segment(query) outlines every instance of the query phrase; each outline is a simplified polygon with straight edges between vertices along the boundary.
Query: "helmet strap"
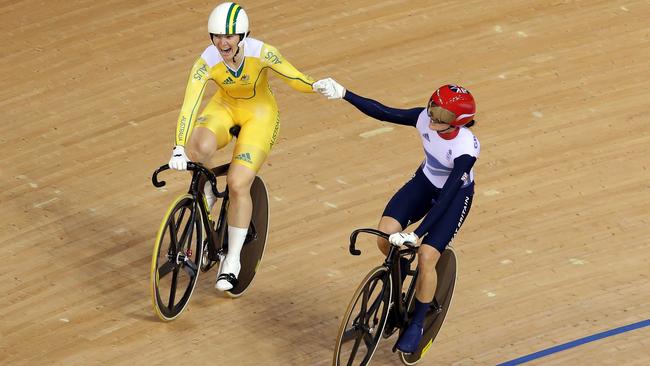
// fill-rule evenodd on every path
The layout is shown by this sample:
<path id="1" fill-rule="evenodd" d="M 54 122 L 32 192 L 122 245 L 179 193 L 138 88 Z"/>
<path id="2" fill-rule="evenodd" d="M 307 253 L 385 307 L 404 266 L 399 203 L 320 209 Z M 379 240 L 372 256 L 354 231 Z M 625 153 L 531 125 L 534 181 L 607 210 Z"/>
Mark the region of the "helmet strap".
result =
<path id="1" fill-rule="evenodd" d="M 450 126 L 449 128 L 440 132 L 438 132 L 438 135 L 442 138 L 446 140 L 451 140 L 453 139 L 459 134 L 460 128 L 455 126 Z M 448 130 L 453 127 L 453 130 L 449 132 L 443 132 Z"/>
<path id="2" fill-rule="evenodd" d="M 240 41 L 238 43 L 238 47 L 241 48 L 243 47 L 244 43 L 245 40 L 250 32 L 247 32 L 243 34 L 243 35 L 244 36 L 240 35 Z"/>
<path id="3" fill-rule="evenodd" d="M 235 59 L 236 57 L 239 53 L 242 48 L 243 48 L 245 39 L 247 38 L 249 32 L 247 32 L 243 34 L 243 36 L 240 35 L 240 40 L 238 43 L 238 48 L 234 56 L 233 57 L 233 63 L 235 63 Z"/>

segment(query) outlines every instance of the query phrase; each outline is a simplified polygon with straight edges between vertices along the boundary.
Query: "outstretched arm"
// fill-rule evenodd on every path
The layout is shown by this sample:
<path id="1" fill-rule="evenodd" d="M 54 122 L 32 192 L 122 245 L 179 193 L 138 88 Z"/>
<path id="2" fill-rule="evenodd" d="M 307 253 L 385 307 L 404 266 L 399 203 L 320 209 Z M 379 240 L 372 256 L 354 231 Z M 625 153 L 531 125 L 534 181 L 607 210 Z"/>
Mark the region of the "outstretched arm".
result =
<path id="1" fill-rule="evenodd" d="M 360 96 L 348 90 L 347 90 L 343 98 L 362 112 L 367 115 L 376 119 L 402 125 L 416 126 L 418 118 L 423 109 L 422 107 L 409 109 L 400 109 L 388 107 L 374 100 Z"/>
<path id="2" fill-rule="evenodd" d="M 313 85 L 313 89 L 329 99 L 344 99 L 353 105 L 362 112 L 367 115 L 376 119 L 384 121 L 403 125 L 416 126 L 419 115 L 424 108 L 400 109 L 388 107 L 374 100 L 360 96 L 346 89 L 333 79 L 329 78 L 317 81 Z"/>
<path id="3" fill-rule="evenodd" d="M 304 93 L 313 93 L 312 85 L 314 81 L 311 77 L 301 72 L 285 59 L 275 47 L 265 44 L 262 50 L 261 56 L 264 62 L 274 71 L 279 75 L 284 82 L 294 89 Z"/>

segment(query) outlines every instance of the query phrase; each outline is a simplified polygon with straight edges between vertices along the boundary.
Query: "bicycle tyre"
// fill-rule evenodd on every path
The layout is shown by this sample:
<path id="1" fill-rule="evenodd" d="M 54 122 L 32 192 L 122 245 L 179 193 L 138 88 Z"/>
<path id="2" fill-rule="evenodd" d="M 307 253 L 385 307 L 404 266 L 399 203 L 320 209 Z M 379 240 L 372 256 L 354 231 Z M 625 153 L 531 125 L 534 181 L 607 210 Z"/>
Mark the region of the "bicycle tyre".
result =
<path id="1" fill-rule="evenodd" d="M 151 293 L 154 311 L 162 321 L 170 321 L 176 318 L 184 311 L 195 288 L 199 276 L 203 247 L 201 237 L 202 224 L 199 210 L 192 195 L 186 194 L 178 197 L 169 207 L 160 225 L 153 250 L 151 266 Z M 182 293 L 179 298 L 177 292 Z"/>
<path id="2" fill-rule="evenodd" d="M 382 337 L 388 314 L 389 306 L 392 299 L 392 278 L 388 269 L 382 265 L 370 271 L 362 281 L 356 290 L 341 321 L 338 333 L 333 360 L 333 366 L 348 365 L 368 365 Z M 357 358 L 362 339 L 366 351 L 359 361 Z M 349 353 L 343 346 L 354 339 L 354 343 Z M 356 312 L 357 304 L 361 307 Z M 362 319 L 361 324 L 357 320 Z"/>

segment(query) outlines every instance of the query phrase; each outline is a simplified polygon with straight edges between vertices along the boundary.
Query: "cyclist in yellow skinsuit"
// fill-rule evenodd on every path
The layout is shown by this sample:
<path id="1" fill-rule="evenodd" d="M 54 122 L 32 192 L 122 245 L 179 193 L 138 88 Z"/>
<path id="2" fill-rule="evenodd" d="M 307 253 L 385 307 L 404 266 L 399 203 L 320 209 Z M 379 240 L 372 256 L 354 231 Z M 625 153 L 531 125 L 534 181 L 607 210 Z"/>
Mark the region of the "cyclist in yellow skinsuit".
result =
<path id="1" fill-rule="evenodd" d="M 228 253 L 220 268 L 215 287 L 222 291 L 231 289 L 235 284 L 240 269 L 239 256 L 250 222 L 252 211 L 250 189 L 254 178 L 276 141 L 280 125 L 278 108 L 268 82 L 269 70 L 276 74 L 294 89 L 306 93 L 312 93 L 313 79 L 297 70 L 274 47 L 249 37 L 247 13 L 236 3 L 227 2 L 216 7 L 209 16 L 208 27 L 212 42 L 195 62 L 191 70 L 183 104 L 176 129 L 175 146 L 169 164 L 172 169 L 185 170 L 189 161 L 207 163 L 215 151 L 227 145 L 232 139 L 229 129 L 235 125 L 242 126 L 237 139 L 227 179 L 230 201 L 228 216 Z M 212 80 L 220 87 L 199 116 L 198 109 L 208 80 Z M 215 200 L 210 189 L 204 189 L 211 207 Z"/>

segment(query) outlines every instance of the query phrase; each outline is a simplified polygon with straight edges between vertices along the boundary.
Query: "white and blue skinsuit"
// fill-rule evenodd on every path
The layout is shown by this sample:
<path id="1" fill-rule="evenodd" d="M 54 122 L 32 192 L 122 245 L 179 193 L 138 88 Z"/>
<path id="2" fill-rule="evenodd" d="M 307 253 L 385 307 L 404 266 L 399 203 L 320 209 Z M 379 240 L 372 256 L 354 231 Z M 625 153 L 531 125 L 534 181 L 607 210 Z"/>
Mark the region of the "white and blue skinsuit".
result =
<path id="1" fill-rule="evenodd" d="M 398 221 L 404 229 L 409 225 L 425 217 L 414 232 L 425 244 L 430 245 L 442 252 L 451 241 L 469 213 L 474 193 L 474 179 L 473 166 L 480 154 L 480 145 L 478 140 L 468 128 L 461 126 L 457 135 L 449 139 L 443 137 L 428 127 L 430 120 L 426 108 L 398 109 L 388 107 L 374 100 L 362 97 L 348 90 L 343 98 L 367 115 L 376 119 L 392 123 L 416 127 L 420 135 L 425 155 L 425 159 L 414 175 L 391 199 L 386 206 L 382 216 L 391 217 Z"/>

